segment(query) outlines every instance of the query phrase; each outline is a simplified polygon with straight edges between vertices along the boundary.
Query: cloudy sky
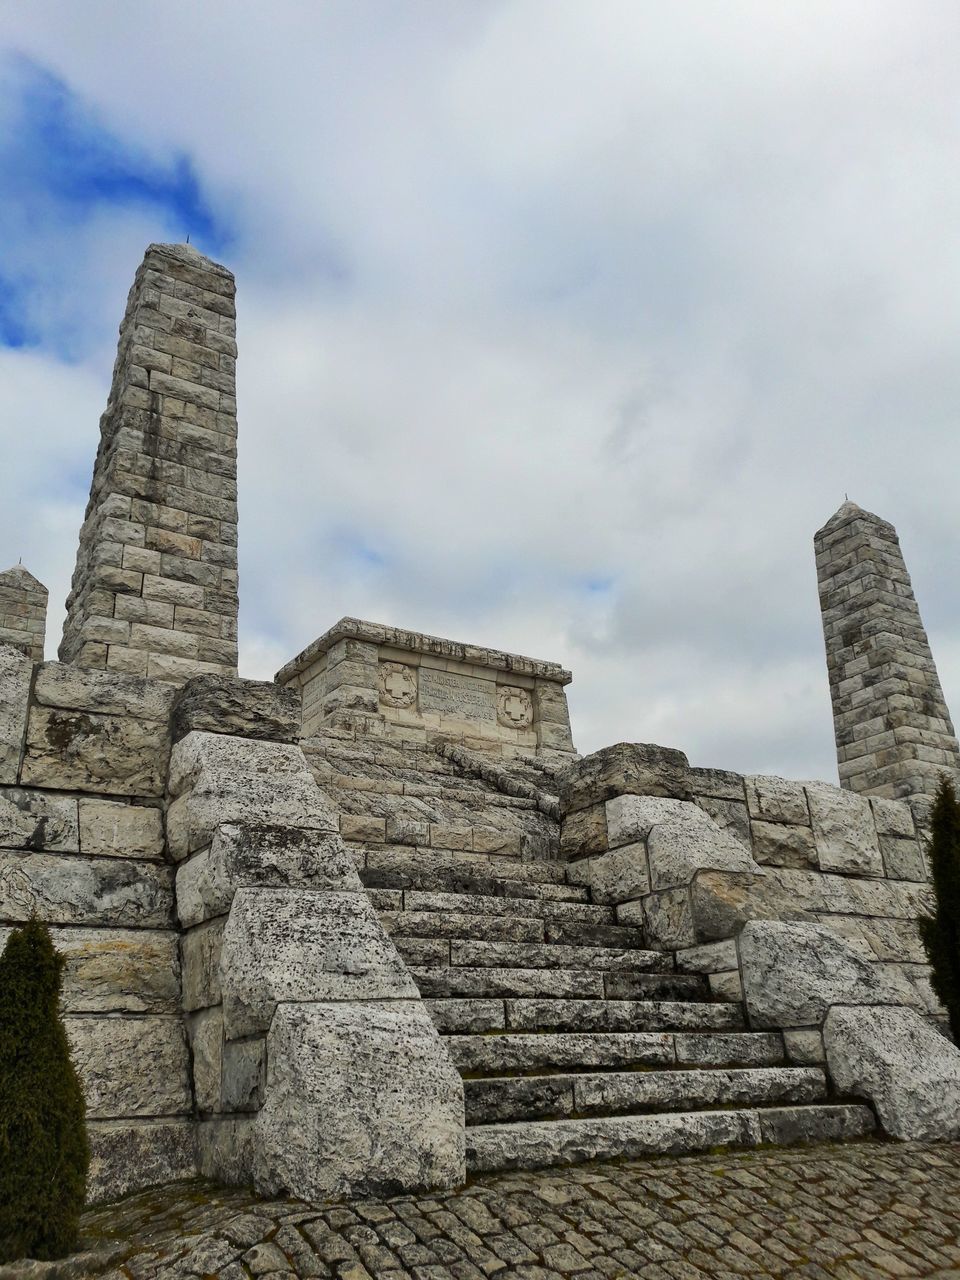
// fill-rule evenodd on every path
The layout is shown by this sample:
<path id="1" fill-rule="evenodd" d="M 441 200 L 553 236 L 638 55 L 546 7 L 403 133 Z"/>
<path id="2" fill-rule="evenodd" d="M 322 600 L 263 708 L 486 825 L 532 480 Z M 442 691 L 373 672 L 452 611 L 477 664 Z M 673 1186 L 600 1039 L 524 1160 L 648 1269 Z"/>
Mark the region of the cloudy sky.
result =
<path id="1" fill-rule="evenodd" d="M 581 751 L 626 738 L 682 747 L 697 764 L 833 779 L 836 771 L 810 538 L 846 495 L 897 524 L 948 698 L 960 714 L 960 433 L 960 8 L 954 0 L 687 0 L 328 0 L 324 3 L 162 0 L 0 0 L 0 561 L 23 560 L 52 590 L 48 654 L 54 656 L 126 292 L 147 242 L 186 238 L 236 272 L 239 289 L 241 674 L 264 678 L 345 613 L 561 661 L 575 672 L 569 702 Z"/>

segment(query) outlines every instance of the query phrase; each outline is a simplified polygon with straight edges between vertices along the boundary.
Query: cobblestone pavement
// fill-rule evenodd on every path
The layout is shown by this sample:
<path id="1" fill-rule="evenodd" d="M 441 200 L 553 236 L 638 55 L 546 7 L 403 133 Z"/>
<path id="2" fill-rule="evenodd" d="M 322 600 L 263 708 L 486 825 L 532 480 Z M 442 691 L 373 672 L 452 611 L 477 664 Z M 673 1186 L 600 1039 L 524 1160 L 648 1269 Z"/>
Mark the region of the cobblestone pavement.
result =
<path id="1" fill-rule="evenodd" d="M 313 1207 L 294 1201 L 259 1201 L 249 1194 L 195 1182 L 148 1193 L 85 1215 L 86 1254 L 58 1271 L 0 1268 L 0 1280 L 41 1274 L 53 1280 L 91 1276 L 112 1280 L 183 1280 L 187 1277 L 278 1280 L 282 1277 L 336 1277 L 342 1280 L 483 1280 L 488 1277 L 530 1280 L 641 1278 L 645 1280 L 740 1280 L 744 1277 L 831 1277 L 888 1280 L 892 1277 L 960 1277 L 960 1147 L 868 1143 L 603 1164 L 483 1177 L 458 1192 Z"/>

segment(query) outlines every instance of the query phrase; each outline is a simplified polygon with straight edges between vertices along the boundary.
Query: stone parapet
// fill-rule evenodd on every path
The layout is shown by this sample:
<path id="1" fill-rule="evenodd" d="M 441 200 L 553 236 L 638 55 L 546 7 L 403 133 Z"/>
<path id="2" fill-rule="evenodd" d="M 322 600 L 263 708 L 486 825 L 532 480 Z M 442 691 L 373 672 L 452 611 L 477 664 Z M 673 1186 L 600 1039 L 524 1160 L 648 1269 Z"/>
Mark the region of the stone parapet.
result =
<path id="1" fill-rule="evenodd" d="M 185 245 L 150 245 L 135 278 L 123 320 L 109 401 L 101 422 L 101 436 L 60 648 L 60 659 L 77 665 L 179 682 L 201 672 L 236 674 L 237 657 L 237 528 L 234 280 L 230 272 Z"/>
<path id="2" fill-rule="evenodd" d="M 855 792 L 892 798 L 935 792 L 944 771 L 960 771 L 960 751 L 894 526 L 847 501 L 815 536 L 816 563 L 841 786 Z"/>

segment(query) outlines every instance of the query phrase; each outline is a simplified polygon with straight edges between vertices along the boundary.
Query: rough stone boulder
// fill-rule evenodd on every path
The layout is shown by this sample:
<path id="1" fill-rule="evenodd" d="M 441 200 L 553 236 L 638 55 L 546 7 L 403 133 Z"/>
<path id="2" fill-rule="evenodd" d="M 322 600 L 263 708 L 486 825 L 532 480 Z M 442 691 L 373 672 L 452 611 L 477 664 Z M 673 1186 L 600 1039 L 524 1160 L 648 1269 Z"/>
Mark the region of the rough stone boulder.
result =
<path id="1" fill-rule="evenodd" d="M 828 1066 L 836 1087 L 843 1093 L 865 1097 L 872 1101 L 887 1134 L 904 1141 L 954 1141 L 960 1138 L 960 1051 L 948 1039 L 912 1009 L 886 1007 L 837 1007 L 830 1010 L 823 1029 Z"/>

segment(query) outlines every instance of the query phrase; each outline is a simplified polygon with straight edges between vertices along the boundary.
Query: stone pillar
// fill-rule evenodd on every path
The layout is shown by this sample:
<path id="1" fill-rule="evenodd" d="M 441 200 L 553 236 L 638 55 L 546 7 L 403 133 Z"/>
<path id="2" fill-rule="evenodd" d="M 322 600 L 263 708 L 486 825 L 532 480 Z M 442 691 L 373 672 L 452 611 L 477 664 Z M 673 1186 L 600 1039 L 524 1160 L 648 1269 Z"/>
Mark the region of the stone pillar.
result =
<path id="1" fill-rule="evenodd" d="M 944 770 L 960 770 L 960 751 L 894 526 L 847 501 L 815 536 L 816 561 L 841 787 L 874 796 L 902 797 L 935 791 Z"/>
<path id="2" fill-rule="evenodd" d="M 123 320 L 109 401 L 101 422 L 101 436 L 59 653 L 63 662 L 180 682 L 197 673 L 237 673 L 237 534 L 234 280 L 231 273 L 186 245 L 150 245 L 136 276 Z"/>
<path id="3" fill-rule="evenodd" d="M 48 594 L 47 588 L 20 564 L 0 574 L 0 642 L 15 646 L 37 663 L 43 660 Z"/>

